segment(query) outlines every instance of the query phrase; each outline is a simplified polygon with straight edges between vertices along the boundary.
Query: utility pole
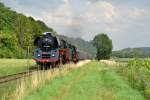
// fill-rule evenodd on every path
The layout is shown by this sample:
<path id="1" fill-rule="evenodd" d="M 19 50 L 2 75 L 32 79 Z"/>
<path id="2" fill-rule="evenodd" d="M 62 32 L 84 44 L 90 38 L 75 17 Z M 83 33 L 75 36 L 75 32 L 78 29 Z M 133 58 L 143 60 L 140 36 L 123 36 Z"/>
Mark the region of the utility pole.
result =
<path id="1" fill-rule="evenodd" d="M 28 72 L 30 70 L 29 68 L 30 66 L 29 59 L 30 49 L 28 45 L 27 52 L 27 64 Z"/>

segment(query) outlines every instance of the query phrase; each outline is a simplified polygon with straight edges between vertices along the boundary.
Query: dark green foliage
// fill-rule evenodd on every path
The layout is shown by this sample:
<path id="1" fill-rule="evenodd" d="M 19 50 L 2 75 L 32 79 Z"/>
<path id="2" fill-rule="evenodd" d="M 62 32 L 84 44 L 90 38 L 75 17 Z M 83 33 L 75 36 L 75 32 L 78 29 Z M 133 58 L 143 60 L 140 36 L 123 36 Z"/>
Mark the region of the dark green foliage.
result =
<path id="1" fill-rule="evenodd" d="M 14 33 L 9 34 L 11 33 L 4 31 L 6 32 L 2 31 L 0 33 L 0 58 L 23 58 L 24 56 L 24 50 L 18 46 L 17 41 L 17 39 Z"/>
<path id="2" fill-rule="evenodd" d="M 98 60 L 103 59 L 109 59 L 110 57 L 110 55 L 112 51 L 113 46 L 112 45 L 112 40 L 110 39 L 109 38 L 106 34 L 98 34 L 98 36 L 97 34 L 93 40 L 93 44 L 97 49 L 97 58 Z"/>
<path id="3" fill-rule="evenodd" d="M 138 47 L 140 48 L 128 48 L 121 50 L 117 51 L 113 51 L 111 56 L 113 57 L 124 58 L 145 58 L 150 57 L 150 47 L 140 47 L 142 48 Z"/>
<path id="4" fill-rule="evenodd" d="M 31 51 L 33 51 L 33 41 L 35 37 L 46 31 L 54 32 L 53 31 L 53 29 L 49 28 L 41 21 L 37 21 L 35 20 L 31 17 L 27 17 L 22 14 L 19 14 L 14 11 L 13 11 L 8 8 L 3 5 L 5 4 L 0 3 L 0 58 L 22 58 L 26 57 L 26 52 L 28 47 L 30 47 Z"/>

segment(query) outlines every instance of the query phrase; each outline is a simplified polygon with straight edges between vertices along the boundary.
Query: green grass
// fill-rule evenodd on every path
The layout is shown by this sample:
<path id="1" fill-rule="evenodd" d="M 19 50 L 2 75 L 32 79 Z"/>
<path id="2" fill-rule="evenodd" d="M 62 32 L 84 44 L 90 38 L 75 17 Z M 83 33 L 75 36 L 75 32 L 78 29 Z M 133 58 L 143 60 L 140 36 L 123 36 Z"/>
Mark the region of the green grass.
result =
<path id="1" fill-rule="evenodd" d="M 36 63 L 32 60 L 29 60 L 29 62 L 25 59 L 0 59 L 0 76 L 2 76 L 16 73 L 21 72 L 27 70 L 28 70 L 27 62 L 28 62 L 30 66 L 36 65 L 34 64 Z"/>
<path id="2" fill-rule="evenodd" d="M 130 60 L 125 67 L 122 66 L 118 67 L 118 72 L 127 79 L 129 84 L 130 84 L 130 86 L 138 90 L 144 94 L 145 98 L 149 99 L 150 100 L 150 60 L 148 59 L 133 59 L 135 60 Z"/>
<path id="3" fill-rule="evenodd" d="M 29 94 L 25 99 L 26 100 L 144 100 L 144 96 L 138 91 L 134 89 L 129 86 L 127 81 L 123 80 L 125 79 L 109 67 L 99 62 L 92 62 L 87 64 L 82 67 L 76 69 L 72 71 L 65 76 L 61 76 L 49 81 L 49 84 L 41 88 L 34 92 Z"/>
<path id="4" fill-rule="evenodd" d="M 26 59 L 0 59 L 0 76 L 4 76 L 6 75 L 13 74 L 24 71 L 28 70 L 27 61 Z M 12 94 L 10 93 L 15 90 L 17 85 L 18 81 L 14 81 L 10 82 L 6 84 L 1 84 L 0 87 L 0 100 L 1 98 L 4 94 L 10 95 L 8 94 Z M 29 60 L 29 65 L 31 66 L 35 65 L 34 61 L 33 60 Z"/>
<path id="5" fill-rule="evenodd" d="M 10 95 L 12 93 L 12 91 L 14 91 L 15 90 L 18 82 L 17 81 L 13 81 L 5 84 L 0 84 L 0 100 L 4 100 L 2 99 L 4 97 L 4 94 L 6 96 L 7 95 L 7 96 Z M 5 100 L 5 99 L 4 99 Z"/>

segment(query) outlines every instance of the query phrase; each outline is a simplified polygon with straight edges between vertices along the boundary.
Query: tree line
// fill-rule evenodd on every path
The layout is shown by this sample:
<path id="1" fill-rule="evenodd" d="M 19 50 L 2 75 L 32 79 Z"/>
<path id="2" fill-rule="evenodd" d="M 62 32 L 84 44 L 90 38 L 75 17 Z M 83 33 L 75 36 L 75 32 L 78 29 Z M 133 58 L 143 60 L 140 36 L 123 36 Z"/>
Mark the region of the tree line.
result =
<path id="1" fill-rule="evenodd" d="M 122 50 L 117 51 L 113 51 L 111 55 L 112 57 L 123 58 L 146 58 L 150 57 L 150 47 L 140 47 L 138 48 L 126 48 Z"/>

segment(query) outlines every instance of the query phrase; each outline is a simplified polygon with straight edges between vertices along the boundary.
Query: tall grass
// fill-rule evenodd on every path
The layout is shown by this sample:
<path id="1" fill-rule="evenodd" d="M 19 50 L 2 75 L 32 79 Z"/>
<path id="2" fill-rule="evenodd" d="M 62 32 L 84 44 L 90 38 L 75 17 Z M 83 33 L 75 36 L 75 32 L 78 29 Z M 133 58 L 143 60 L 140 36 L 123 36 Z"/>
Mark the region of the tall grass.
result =
<path id="1" fill-rule="evenodd" d="M 0 76 L 3 76 L 13 74 L 20 72 L 22 72 L 27 70 L 30 68 L 27 66 L 34 66 L 35 64 L 35 63 L 33 60 L 29 59 L 30 60 L 24 59 L 0 59 Z M 10 94 L 16 87 L 19 82 L 15 81 L 10 82 L 5 84 L 0 84 L 0 100 L 1 98 L 3 95 L 3 94 L 7 93 L 9 96 Z"/>
<path id="2" fill-rule="evenodd" d="M 140 91 L 144 94 L 146 98 L 150 99 L 150 60 L 145 60 L 147 59 L 140 60 L 136 59 L 134 60 L 130 60 L 127 65 L 126 67 L 120 67 L 119 72 L 121 72 L 122 75 L 126 76 L 129 83 L 132 87 Z"/>
<path id="3" fill-rule="evenodd" d="M 65 75 L 69 72 L 73 70 L 72 69 L 82 66 L 84 64 L 90 62 L 88 61 L 83 61 L 77 64 L 78 65 L 73 64 L 69 64 L 62 66 L 59 68 L 57 68 L 45 71 L 40 71 L 36 72 L 30 77 L 21 79 L 18 83 L 16 88 L 12 93 L 8 95 L 7 93 L 3 96 L 2 97 L 3 100 L 23 100 L 24 97 L 28 94 L 32 92 L 37 90 L 42 87 L 46 84 L 52 79 L 57 77 L 61 77 Z"/>

